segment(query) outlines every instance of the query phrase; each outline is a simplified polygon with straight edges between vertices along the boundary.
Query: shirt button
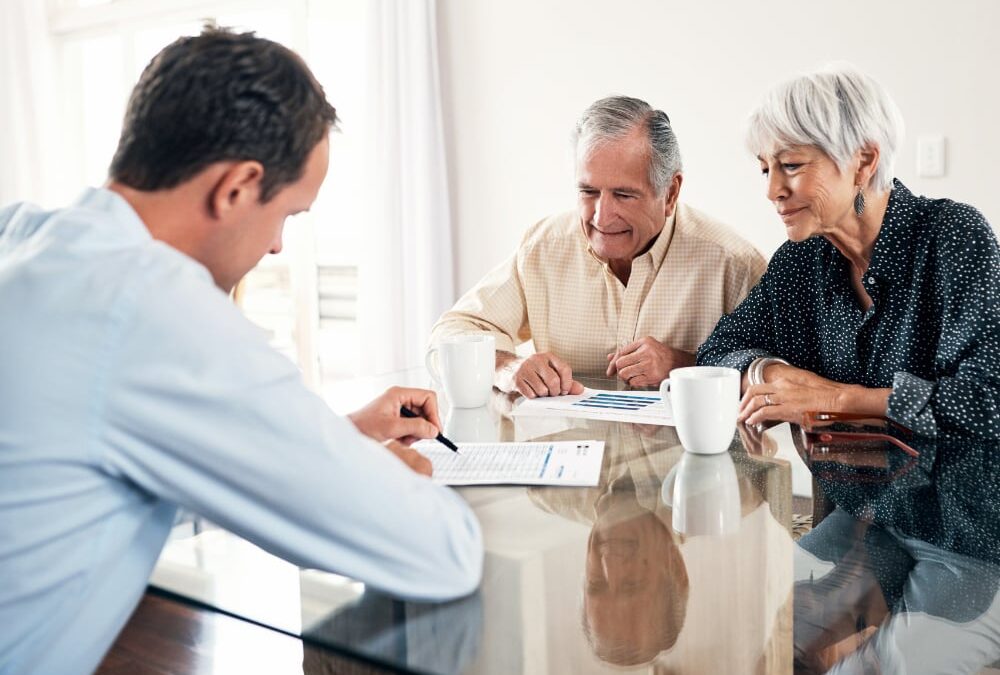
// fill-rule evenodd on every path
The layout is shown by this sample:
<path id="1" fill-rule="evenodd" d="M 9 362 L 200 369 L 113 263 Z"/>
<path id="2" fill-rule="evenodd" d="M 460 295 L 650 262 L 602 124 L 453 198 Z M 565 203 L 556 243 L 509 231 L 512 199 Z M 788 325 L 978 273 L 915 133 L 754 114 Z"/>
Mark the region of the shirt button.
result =
<path id="1" fill-rule="evenodd" d="M 874 285 L 875 284 L 875 280 L 874 277 L 870 276 L 869 276 L 867 280 L 870 285 Z"/>

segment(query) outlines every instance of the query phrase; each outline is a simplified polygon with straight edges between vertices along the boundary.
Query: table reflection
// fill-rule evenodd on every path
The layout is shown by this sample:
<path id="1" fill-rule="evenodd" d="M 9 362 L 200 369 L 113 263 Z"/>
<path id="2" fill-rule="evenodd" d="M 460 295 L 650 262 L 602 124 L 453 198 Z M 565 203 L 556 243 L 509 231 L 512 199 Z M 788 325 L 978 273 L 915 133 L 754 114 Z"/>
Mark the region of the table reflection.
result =
<path id="1" fill-rule="evenodd" d="M 380 662 L 421 672 L 438 673 L 464 673 L 480 651 L 483 615 L 481 594 L 477 593 L 449 603 L 435 604 L 404 602 L 374 591 L 367 591 L 355 603 L 320 621 L 302 634 L 307 641 L 323 645 L 353 645 L 354 649 Z M 321 652 L 311 652 L 304 662 L 304 675 L 319 675 L 328 671 Z"/>
<path id="2" fill-rule="evenodd" d="M 812 443 L 795 427 L 773 434 L 743 427 L 726 454 L 708 457 L 685 454 L 672 428 L 559 418 L 511 418 L 515 398 L 497 393 L 487 408 L 444 411 L 447 435 L 460 442 L 600 439 L 607 443 L 600 479 L 596 488 L 480 487 L 459 489 L 483 525 L 485 551 L 484 580 L 477 594 L 450 604 L 405 603 L 337 575 L 298 569 L 219 529 L 183 533 L 167 545 L 153 582 L 182 595 L 396 671 L 439 673 L 609 673 L 624 670 L 652 673 L 975 673 L 1000 660 L 1000 444 L 954 438 L 908 440 L 918 457 L 888 446 Z M 815 502 L 815 527 L 797 543 L 791 539 L 792 470 L 811 472 Z M 322 651 L 306 650 L 305 672 L 325 673 Z M 594 381 L 588 387 L 620 389 L 615 381 Z"/>
<path id="3" fill-rule="evenodd" d="M 444 673 L 615 672 L 624 667 L 654 671 L 741 672 L 749 662 L 766 672 L 782 672 L 791 659 L 789 516 L 791 499 L 788 466 L 782 461 L 748 455 L 737 438 L 729 455 L 687 459 L 672 428 L 564 418 L 511 418 L 512 397 L 498 394 L 487 408 L 444 410 L 447 434 L 458 442 L 601 439 L 607 444 L 600 480 L 595 488 L 476 487 L 458 490 L 475 511 L 483 527 L 485 549 L 484 580 L 478 593 L 455 603 L 435 604 L 403 602 L 336 575 L 296 568 L 215 527 L 177 537 L 168 545 L 154 578 L 154 584 L 215 607 L 375 663 L 403 671 Z M 321 652 L 307 651 L 306 672 L 325 672 Z M 735 645 L 729 650 L 717 649 L 719 636 Z M 734 620 L 719 623 L 721 612 Z M 600 381 L 590 386 L 616 388 Z"/>
<path id="4" fill-rule="evenodd" d="M 582 582 L 579 622 L 588 647 L 601 666 L 638 668 L 654 672 L 785 672 L 790 661 L 791 539 L 787 529 L 779 523 L 758 484 L 769 485 L 759 474 L 773 471 L 777 465 L 753 459 L 737 451 L 738 462 L 729 454 L 708 457 L 685 454 L 671 428 L 638 429 L 633 425 L 607 424 L 603 427 L 609 450 L 599 487 L 587 489 L 531 488 L 528 495 L 541 509 L 590 526 Z"/>
<path id="5" fill-rule="evenodd" d="M 906 472 L 898 470 L 910 461 L 902 453 L 887 451 L 879 461 L 814 461 L 813 466 L 818 485 L 835 508 L 800 541 L 801 552 L 796 565 L 795 604 L 795 660 L 797 672 L 835 672 L 975 673 L 1000 659 L 1000 530 L 1000 466 L 996 460 L 1000 444 L 956 438 L 935 439 L 916 439 L 910 443 L 921 454 Z"/>
<path id="6" fill-rule="evenodd" d="M 717 535 L 730 534 L 738 529 L 740 518 L 739 484 L 734 463 L 729 454 L 703 455 L 685 453 L 663 483 L 661 496 L 664 503 L 672 509 L 672 526 L 677 532 L 690 536 L 702 534 Z"/>

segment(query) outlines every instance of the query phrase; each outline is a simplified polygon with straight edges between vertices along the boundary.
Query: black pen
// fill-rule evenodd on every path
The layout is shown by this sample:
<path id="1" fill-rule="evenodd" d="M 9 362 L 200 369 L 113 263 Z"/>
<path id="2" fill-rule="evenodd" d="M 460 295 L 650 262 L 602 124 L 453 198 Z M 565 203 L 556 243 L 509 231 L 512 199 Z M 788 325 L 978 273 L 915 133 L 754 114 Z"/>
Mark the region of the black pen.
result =
<path id="1" fill-rule="evenodd" d="M 447 438 L 441 433 L 437 433 L 436 440 L 454 452 L 459 452 L 457 445 Z M 418 418 L 422 417 L 405 407 L 400 407 L 400 413 L 403 417 L 412 418 Z"/>

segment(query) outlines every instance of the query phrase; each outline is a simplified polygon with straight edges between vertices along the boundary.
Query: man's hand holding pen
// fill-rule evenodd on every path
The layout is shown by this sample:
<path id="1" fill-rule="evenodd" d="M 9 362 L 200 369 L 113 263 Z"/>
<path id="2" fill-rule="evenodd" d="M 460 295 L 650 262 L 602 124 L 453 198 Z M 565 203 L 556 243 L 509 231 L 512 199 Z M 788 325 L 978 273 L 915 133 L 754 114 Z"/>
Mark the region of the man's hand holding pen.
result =
<path id="1" fill-rule="evenodd" d="M 348 416 L 360 432 L 382 443 L 389 440 L 393 440 L 407 446 L 420 439 L 434 438 L 440 433 L 442 426 L 440 418 L 436 394 L 432 391 L 414 388 L 392 387 L 366 406 Z M 404 408 L 416 414 L 409 418 L 400 411 Z"/>
<path id="2" fill-rule="evenodd" d="M 434 438 L 453 451 L 458 452 L 457 446 L 442 435 L 436 395 L 433 391 L 413 388 L 393 387 L 364 407 L 348 416 L 360 432 L 382 443 L 414 471 L 428 476 L 432 475 L 432 465 L 428 459 L 408 446 L 419 439 Z"/>

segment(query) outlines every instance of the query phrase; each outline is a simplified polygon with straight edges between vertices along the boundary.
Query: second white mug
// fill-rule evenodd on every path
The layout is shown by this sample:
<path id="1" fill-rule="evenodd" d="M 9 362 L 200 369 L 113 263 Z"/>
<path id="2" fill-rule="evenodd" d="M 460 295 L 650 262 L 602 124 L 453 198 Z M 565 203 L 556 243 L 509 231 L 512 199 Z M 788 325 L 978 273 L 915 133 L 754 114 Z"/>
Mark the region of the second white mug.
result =
<path id="1" fill-rule="evenodd" d="M 469 333 L 448 336 L 433 346 L 426 359 L 427 368 L 433 378 L 440 383 L 451 406 L 458 408 L 476 408 L 487 404 L 492 390 L 495 366 L 495 336 L 485 333 Z"/>
<path id="2" fill-rule="evenodd" d="M 661 383 L 661 395 L 665 398 L 669 397 L 677 432 L 682 445 L 688 451 L 699 454 L 712 454 L 724 452 L 729 448 L 734 436 L 739 407 L 741 374 L 736 369 L 710 366 L 694 366 L 675 369 L 670 372 L 670 378 Z"/>

